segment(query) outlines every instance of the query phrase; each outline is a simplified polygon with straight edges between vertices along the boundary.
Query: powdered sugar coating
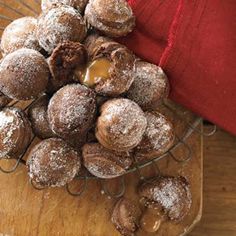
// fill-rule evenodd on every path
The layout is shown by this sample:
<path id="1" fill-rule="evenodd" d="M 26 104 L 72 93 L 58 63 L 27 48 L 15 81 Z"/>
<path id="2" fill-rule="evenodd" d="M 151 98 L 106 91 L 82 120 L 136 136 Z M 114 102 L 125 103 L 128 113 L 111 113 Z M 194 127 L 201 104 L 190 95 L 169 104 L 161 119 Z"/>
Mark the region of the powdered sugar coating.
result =
<path id="1" fill-rule="evenodd" d="M 159 67 L 150 63 L 141 61 L 137 61 L 135 66 L 136 68 L 134 76 L 135 78 L 127 94 L 127 97 L 132 100 L 139 104 L 144 110 L 151 109 L 156 109 L 162 100 L 168 96 L 169 90 L 169 85 L 168 80 L 162 69 Z"/>
<path id="2" fill-rule="evenodd" d="M 27 48 L 37 50 L 39 51 L 41 49 L 38 42 L 36 35 L 37 21 L 37 19 L 33 17 L 24 17 L 13 21 L 13 22 L 6 27 L 3 33 L 1 41 L 1 49 L 3 54 L 5 55 L 17 50 L 18 49 L 23 48 Z"/>
<path id="3" fill-rule="evenodd" d="M 124 23 L 128 21 L 133 15 L 132 9 L 131 8 L 125 0 L 90 0 L 89 5 L 94 8 L 95 12 L 98 14 L 100 19 L 109 20 L 114 21 L 118 23 Z"/>
<path id="4" fill-rule="evenodd" d="M 146 117 L 148 121 L 148 125 L 146 130 L 145 133 L 150 139 L 150 142 L 154 149 L 159 149 L 164 146 L 167 141 L 168 143 L 168 139 L 171 138 L 168 133 L 173 131 L 173 128 L 169 122 L 168 123 L 165 117 L 161 115 L 157 116 L 154 115 L 154 116 L 150 113 L 146 113 Z"/>
<path id="5" fill-rule="evenodd" d="M 42 55 L 38 52 L 34 50 L 30 49 L 22 48 L 4 57 L 0 66 L 0 90 L 6 95 L 11 98 L 18 100 L 27 100 L 35 98 L 39 95 L 46 90 L 47 85 L 49 76 L 49 69 L 46 61 Z"/>
<path id="6" fill-rule="evenodd" d="M 88 2 L 88 0 L 42 0 L 41 5 L 42 11 L 46 11 L 52 7 L 54 3 L 55 4 L 61 3 L 75 8 L 81 12 L 83 11 Z"/>
<path id="7" fill-rule="evenodd" d="M 192 202 L 191 198 L 191 194 L 188 182 L 183 176 L 178 177 L 174 177 L 164 176 L 162 177 L 158 177 L 145 182 L 139 189 L 139 194 L 147 200 L 147 204 L 153 204 L 153 206 L 157 205 L 157 206 L 162 208 L 162 209 L 168 216 L 172 220 L 179 221 L 183 219 L 189 211 Z"/>
<path id="8" fill-rule="evenodd" d="M 131 100 L 122 98 L 110 100 L 104 104 L 101 109 L 101 114 L 99 118 L 97 124 L 96 136 L 100 143 L 107 148 L 112 150 L 119 151 L 127 151 L 133 148 L 138 145 L 141 140 L 146 128 L 147 121 L 143 112 L 139 106 Z"/>
<path id="9" fill-rule="evenodd" d="M 7 155 L 20 154 L 26 147 L 29 141 L 29 136 L 31 131 L 30 128 L 29 123 L 25 122 L 25 117 L 24 116 L 19 109 L 15 108 L 4 108 L 4 109 L 0 111 L 0 159 L 2 158 L 6 158 Z"/>
<path id="10" fill-rule="evenodd" d="M 79 140 L 91 127 L 94 120 L 95 115 L 96 111 L 96 106 L 95 93 L 90 89 L 86 87 L 79 84 L 72 84 L 64 87 L 57 92 L 52 98 L 49 103 L 48 110 L 48 117 L 49 123 L 53 131 L 60 136 L 69 139 L 70 136 Z"/>
<path id="11" fill-rule="evenodd" d="M 48 11 L 44 13 L 40 16 L 38 21 L 37 36 L 40 44 L 48 53 L 52 53 L 53 49 L 60 43 L 67 40 L 77 42 L 81 42 L 85 37 L 87 32 L 85 23 L 82 17 L 79 12 L 75 9 L 69 6 L 65 5 L 56 5 Z"/>
<path id="12" fill-rule="evenodd" d="M 138 146 L 136 147 L 135 152 L 136 158 L 139 160 L 150 158 L 154 158 L 162 154 L 168 150 L 173 144 L 175 136 L 174 133 L 174 129 L 172 123 L 162 114 L 158 112 L 153 113 L 149 112 L 145 112 L 145 116 L 147 120 L 147 126 L 142 140 Z"/>
<path id="13" fill-rule="evenodd" d="M 0 141 L 1 147 L 0 154 L 0 158 L 2 158 L 6 156 L 9 152 L 15 145 L 15 143 L 12 137 L 13 137 L 13 135 L 19 127 L 22 122 L 21 120 L 13 118 L 15 117 L 11 115 L 13 114 L 7 114 L 6 112 L 2 111 L 0 113 Z"/>
<path id="14" fill-rule="evenodd" d="M 56 136 L 52 131 L 49 125 L 47 117 L 47 109 L 49 101 L 49 98 L 46 96 L 48 95 L 44 95 L 38 99 L 29 109 L 28 112 L 29 118 L 31 122 L 32 128 L 35 135 L 42 139 L 44 139 L 54 137 Z"/>
<path id="15" fill-rule="evenodd" d="M 127 34 L 132 31 L 135 25 L 135 18 L 133 14 L 132 10 L 128 4 L 125 0 L 90 0 L 86 8 L 85 13 L 86 20 L 95 28 L 102 32 L 108 36 L 115 37 L 125 36 Z"/>
<path id="16" fill-rule="evenodd" d="M 30 178 L 35 182 L 41 186 L 46 187 L 46 186 L 51 187 L 59 187 L 63 186 L 73 180 L 76 175 L 80 169 L 81 165 L 81 158 L 79 153 L 73 149 L 61 139 L 52 138 L 42 141 L 32 149 L 29 155 L 29 159 L 27 160 L 27 164 Z"/>

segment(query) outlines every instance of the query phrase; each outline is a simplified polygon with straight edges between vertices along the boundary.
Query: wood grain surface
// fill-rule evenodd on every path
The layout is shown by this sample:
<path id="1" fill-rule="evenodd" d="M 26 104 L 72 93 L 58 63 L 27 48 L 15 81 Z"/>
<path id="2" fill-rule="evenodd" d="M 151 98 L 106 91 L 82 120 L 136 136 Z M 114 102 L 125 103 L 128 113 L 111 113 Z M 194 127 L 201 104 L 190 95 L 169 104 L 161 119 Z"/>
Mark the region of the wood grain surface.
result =
<path id="1" fill-rule="evenodd" d="M 203 207 L 203 215 L 201 221 L 189 236 L 236 236 L 236 137 L 229 134 L 221 130 L 219 130 L 214 136 L 206 138 L 205 137 L 203 142 L 204 146 L 204 176 Z M 211 128 L 207 127 L 206 130 Z"/>

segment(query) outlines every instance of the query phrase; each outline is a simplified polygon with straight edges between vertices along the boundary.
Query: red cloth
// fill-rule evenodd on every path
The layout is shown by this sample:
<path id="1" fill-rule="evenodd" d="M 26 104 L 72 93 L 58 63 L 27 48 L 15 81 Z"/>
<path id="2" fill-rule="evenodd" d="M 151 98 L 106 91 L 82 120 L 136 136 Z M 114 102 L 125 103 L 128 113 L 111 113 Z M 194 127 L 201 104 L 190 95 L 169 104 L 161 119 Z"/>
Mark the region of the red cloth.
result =
<path id="1" fill-rule="evenodd" d="M 120 41 L 125 44 L 139 56 L 153 63 L 159 64 L 165 71 L 169 77 L 172 89 L 170 96 L 173 100 L 181 104 L 207 119 L 236 135 L 236 0 L 128 0 L 137 18 L 137 26 L 134 32 Z"/>

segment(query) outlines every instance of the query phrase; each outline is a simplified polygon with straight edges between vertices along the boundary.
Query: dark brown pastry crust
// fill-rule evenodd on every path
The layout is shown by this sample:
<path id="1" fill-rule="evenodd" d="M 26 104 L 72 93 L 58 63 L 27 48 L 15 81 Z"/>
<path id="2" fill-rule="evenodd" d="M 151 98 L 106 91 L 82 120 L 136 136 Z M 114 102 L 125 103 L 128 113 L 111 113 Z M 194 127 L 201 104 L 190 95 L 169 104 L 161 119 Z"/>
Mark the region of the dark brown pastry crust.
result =
<path id="1" fill-rule="evenodd" d="M 4 107 L 12 101 L 13 100 L 9 98 L 2 93 L 0 91 L 0 108 L 3 108 Z"/>
<path id="2" fill-rule="evenodd" d="M 116 204 L 113 211 L 111 219 L 113 224 L 120 233 L 125 236 L 134 236 L 135 231 L 138 229 L 139 220 L 141 216 L 141 212 L 138 206 L 133 202 L 128 199 L 124 198 L 121 198 Z"/>
<path id="3" fill-rule="evenodd" d="M 45 12 L 41 14 L 38 21 L 37 36 L 39 43 L 44 50 L 50 54 L 51 54 L 55 47 L 56 48 L 58 44 L 65 41 L 82 42 L 86 36 L 87 32 L 86 26 L 83 18 L 77 10 L 69 6 L 61 4 L 55 4 L 50 10 Z"/>
<path id="4" fill-rule="evenodd" d="M 66 41 L 62 43 L 61 43 L 54 49 L 52 54 L 48 60 L 48 62 L 52 77 L 51 78 L 49 82 L 49 90 L 51 91 L 55 91 L 62 87 L 63 86 L 73 81 L 73 71 L 79 66 L 85 66 L 87 62 L 88 58 L 87 52 L 84 46 L 78 42 Z"/>
<path id="5" fill-rule="evenodd" d="M 97 106 L 100 107 L 106 102 L 111 99 L 109 97 L 101 96 L 97 95 L 96 98 Z"/>
<path id="6" fill-rule="evenodd" d="M 27 163 L 29 175 L 33 182 L 42 187 L 59 187 L 63 186 L 71 181 L 79 171 L 81 166 L 81 155 L 62 140 L 57 138 L 50 138 L 42 141 L 38 144 L 30 151 L 29 156 Z"/>
<path id="7" fill-rule="evenodd" d="M 0 123 L 1 121 L 0 130 L 0 159 L 3 158 L 18 158 L 25 151 L 29 144 L 31 140 L 32 136 L 32 132 L 30 124 L 24 112 L 17 108 L 10 107 L 8 108 L 4 108 L 4 109 L 0 111 Z"/>
<path id="8" fill-rule="evenodd" d="M 177 177 L 167 176 L 163 176 L 161 177 L 157 177 L 149 180 L 144 183 L 140 186 L 138 191 L 140 196 L 145 198 L 147 205 L 151 205 L 154 207 L 160 207 L 170 220 L 177 222 L 181 221 L 188 213 L 190 209 L 192 201 L 191 193 L 189 184 L 185 178 L 181 176 Z"/>
<path id="9" fill-rule="evenodd" d="M 54 4 L 59 4 L 57 3 L 61 4 L 60 3 L 73 7 L 81 12 L 83 12 L 88 2 L 88 0 L 42 0 L 41 6 L 42 10 L 42 11 L 46 11 L 53 7 Z"/>
<path id="10" fill-rule="evenodd" d="M 20 100 L 28 100 L 36 98 L 42 93 L 46 90 L 47 85 L 49 76 L 49 70 L 47 62 L 41 54 L 35 50 L 22 48 L 4 57 L 0 65 L 0 90 L 7 96 L 13 99 Z"/>
<path id="11" fill-rule="evenodd" d="M 86 8 L 85 13 L 85 17 L 88 22 L 95 28 L 106 35 L 112 37 L 117 37 L 124 36 L 131 32 L 135 25 L 135 18 L 131 8 L 125 0 L 90 0 Z"/>
<path id="12" fill-rule="evenodd" d="M 86 39 L 85 44 L 87 47 L 88 52 L 91 62 L 99 58 L 104 58 L 108 59 L 111 63 L 111 67 L 109 71 L 109 79 L 103 80 L 98 81 L 95 87 L 95 91 L 99 94 L 105 96 L 110 96 L 115 97 L 127 92 L 134 80 L 133 74 L 135 66 L 135 55 L 124 46 L 111 40 L 109 38 L 99 37 L 95 36 L 97 35 L 92 35 Z"/>
<path id="13" fill-rule="evenodd" d="M 145 131 L 147 123 L 144 113 L 138 105 L 132 101 L 124 98 L 114 99 L 108 101 L 102 105 L 101 110 L 101 114 L 97 121 L 96 136 L 99 142 L 105 147 L 111 150 L 120 152 L 124 151 L 128 151 L 132 149 L 139 144 Z"/>
<path id="14" fill-rule="evenodd" d="M 37 23 L 37 19 L 33 17 L 23 17 L 18 19 L 17 19 L 10 23 L 5 29 L 2 35 L 1 42 L 1 49 L 2 53 L 4 56 L 17 50 L 21 48 L 26 48 L 33 49 L 39 51 L 40 51 L 41 47 L 39 45 L 36 35 Z"/>
<path id="15" fill-rule="evenodd" d="M 117 177 L 123 175 L 126 171 L 131 165 L 132 163 L 132 156 L 126 153 L 120 153 L 109 150 L 103 147 L 101 144 L 97 143 L 90 143 L 84 145 L 82 151 L 83 158 L 83 162 L 84 166 L 88 169 L 89 172 L 98 177 L 108 179 Z"/>
<path id="16" fill-rule="evenodd" d="M 47 115 L 47 109 L 49 101 L 49 99 L 47 95 L 44 95 L 36 101 L 29 109 L 28 111 L 29 119 L 30 119 L 33 131 L 36 136 L 42 139 L 45 139 L 53 137 L 57 136 L 54 134 L 49 125 Z"/>
<path id="17" fill-rule="evenodd" d="M 17 149 L 8 155 L 13 158 L 17 158 L 25 152 L 29 146 L 31 141 L 32 141 L 33 136 L 32 127 L 31 129 L 31 124 L 27 116 L 24 111 L 23 111 L 19 109 L 19 114 L 20 114 L 24 124 L 24 134 L 19 136 L 20 137 L 20 141 L 19 148 L 15 148 Z M 16 109 L 18 109 L 17 107 Z"/>
<path id="18" fill-rule="evenodd" d="M 86 141 L 86 143 L 94 143 L 99 141 L 96 139 L 95 133 L 95 129 L 93 128 L 89 130 L 87 134 Z"/>
<path id="19" fill-rule="evenodd" d="M 104 43 L 110 42 L 114 42 L 113 40 L 107 37 L 104 37 L 99 35 L 95 33 L 94 34 L 90 34 L 86 39 L 85 38 L 84 45 L 86 48 L 87 49 L 90 60 L 94 59 L 96 57 L 97 53 L 97 52 Z"/>
<path id="20" fill-rule="evenodd" d="M 165 74 L 161 68 L 153 64 L 147 62 L 141 61 L 136 61 L 135 66 L 135 71 L 134 75 L 135 79 L 127 93 L 127 97 L 135 102 L 141 106 L 143 110 L 153 110 L 157 109 L 160 104 L 164 99 L 168 97 L 169 93 L 169 83 L 167 78 Z"/>
<path id="21" fill-rule="evenodd" d="M 71 142 L 79 144 L 82 141 L 86 141 L 86 136 L 88 131 L 92 126 L 96 113 L 96 106 L 95 93 L 90 89 L 86 87 L 79 84 L 71 84 L 62 88 L 54 94 L 49 103 L 48 110 L 48 118 L 50 126 L 54 133 L 68 141 L 72 144 Z"/>
<path id="22" fill-rule="evenodd" d="M 135 149 L 135 156 L 137 161 L 143 161 L 152 159 L 157 157 L 163 154 L 169 150 L 174 143 L 175 139 L 174 128 L 171 122 L 162 114 L 158 112 L 145 112 L 145 116 L 147 120 L 147 126 L 143 136 L 142 140 L 139 144 Z"/>

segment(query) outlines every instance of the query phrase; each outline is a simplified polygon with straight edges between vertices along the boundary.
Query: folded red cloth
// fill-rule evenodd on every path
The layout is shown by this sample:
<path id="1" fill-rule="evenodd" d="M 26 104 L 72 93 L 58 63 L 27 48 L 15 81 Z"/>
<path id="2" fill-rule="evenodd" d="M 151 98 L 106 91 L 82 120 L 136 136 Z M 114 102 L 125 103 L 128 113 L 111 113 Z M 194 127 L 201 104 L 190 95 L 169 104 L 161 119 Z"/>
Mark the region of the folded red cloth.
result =
<path id="1" fill-rule="evenodd" d="M 236 5 L 235 0 L 132 0 L 128 0 L 137 18 L 137 26 L 134 32 L 120 40 L 125 44 L 139 56 L 153 63 L 158 64 L 165 70 L 170 80 L 172 87 L 170 97 L 175 101 L 181 104 L 207 119 L 236 135 Z"/>

